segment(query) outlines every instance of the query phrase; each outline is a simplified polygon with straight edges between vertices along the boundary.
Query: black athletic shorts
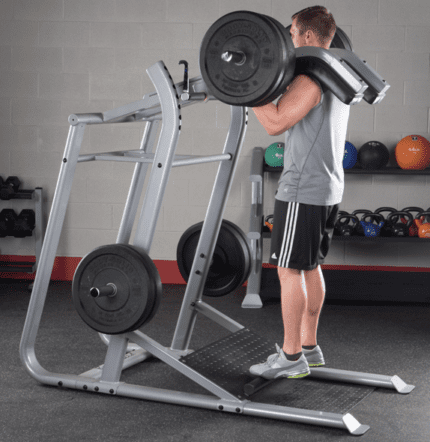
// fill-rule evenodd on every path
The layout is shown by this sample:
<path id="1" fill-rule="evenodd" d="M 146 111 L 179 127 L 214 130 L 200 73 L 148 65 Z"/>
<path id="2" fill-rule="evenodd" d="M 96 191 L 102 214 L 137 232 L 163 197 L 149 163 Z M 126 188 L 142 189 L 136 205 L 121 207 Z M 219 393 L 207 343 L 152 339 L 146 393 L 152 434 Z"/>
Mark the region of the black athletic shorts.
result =
<path id="1" fill-rule="evenodd" d="M 284 202 L 275 199 L 275 205 L 271 241 L 270 264 L 280 267 L 301 270 L 312 270 L 323 263 L 327 255 L 332 238 L 335 224 L 339 210 L 339 204 L 332 206 L 318 206 L 292 202 Z"/>

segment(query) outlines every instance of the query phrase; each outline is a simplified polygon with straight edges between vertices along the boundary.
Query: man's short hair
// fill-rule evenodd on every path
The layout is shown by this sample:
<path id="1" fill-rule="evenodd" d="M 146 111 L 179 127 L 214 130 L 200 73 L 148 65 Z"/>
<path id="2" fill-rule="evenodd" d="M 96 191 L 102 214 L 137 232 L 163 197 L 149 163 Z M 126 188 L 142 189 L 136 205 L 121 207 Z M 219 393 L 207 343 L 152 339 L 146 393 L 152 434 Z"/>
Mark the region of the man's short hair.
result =
<path id="1" fill-rule="evenodd" d="M 336 24 L 332 14 L 323 6 L 314 6 L 303 9 L 292 16 L 292 20 L 297 19 L 297 27 L 299 31 L 299 35 L 302 36 L 306 31 L 310 30 L 314 32 L 320 44 L 323 46 L 329 45 L 334 37 L 336 30 Z"/>

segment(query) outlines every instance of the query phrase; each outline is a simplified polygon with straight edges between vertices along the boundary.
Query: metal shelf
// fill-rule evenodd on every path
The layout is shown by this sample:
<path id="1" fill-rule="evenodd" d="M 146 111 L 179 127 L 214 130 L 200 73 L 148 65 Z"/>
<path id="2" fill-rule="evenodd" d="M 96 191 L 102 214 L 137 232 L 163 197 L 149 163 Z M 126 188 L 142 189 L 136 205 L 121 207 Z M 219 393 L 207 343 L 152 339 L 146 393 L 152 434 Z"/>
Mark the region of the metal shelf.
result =
<path id="1" fill-rule="evenodd" d="M 418 243 L 426 240 L 418 237 L 376 237 L 354 236 L 343 236 L 333 235 L 332 240 L 335 241 L 360 242 L 377 242 L 381 243 L 388 242 L 396 242 L 400 243 L 409 242 Z M 271 239 L 271 233 L 267 227 L 268 226 L 263 226 L 263 238 Z"/>
<path id="2" fill-rule="evenodd" d="M 418 243 L 426 240 L 418 237 L 379 237 L 381 236 L 376 237 L 354 236 L 345 236 L 347 237 L 341 236 L 333 235 L 333 240 L 335 241 L 362 242 L 377 242 L 381 243 L 388 242 L 396 242 L 400 243 L 409 242 Z"/>
<path id="3" fill-rule="evenodd" d="M 344 169 L 345 174 L 388 174 L 407 175 L 411 176 L 416 175 L 430 175 L 430 167 L 423 170 L 404 170 L 399 167 L 395 166 L 388 166 L 382 169 L 372 170 L 363 169 L 355 165 L 352 169 Z M 271 167 L 264 164 L 264 172 L 277 173 L 281 173 L 284 167 Z"/>
<path id="4" fill-rule="evenodd" d="M 430 168 L 422 170 L 404 170 L 399 167 L 395 167 L 391 166 L 380 169 L 374 170 L 367 170 L 360 167 L 354 167 L 350 169 L 344 169 L 345 174 L 386 174 L 407 175 L 411 176 L 416 175 L 430 175 Z"/>

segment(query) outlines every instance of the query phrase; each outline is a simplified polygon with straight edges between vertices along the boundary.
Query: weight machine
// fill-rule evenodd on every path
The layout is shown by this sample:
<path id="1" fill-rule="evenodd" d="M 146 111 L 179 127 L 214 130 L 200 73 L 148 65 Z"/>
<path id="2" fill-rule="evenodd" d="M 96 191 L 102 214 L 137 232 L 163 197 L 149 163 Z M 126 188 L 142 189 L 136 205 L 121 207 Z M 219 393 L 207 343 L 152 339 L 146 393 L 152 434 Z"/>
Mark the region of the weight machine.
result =
<path id="1" fill-rule="evenodd" d="M 273 344 L 260 337 L 202 300 L 204 287 L 245 136 L 248 112 L 246 107 L 231 106 L 231 121 L 222 154 L 210 156 L 174 155 L 181 129 L 181 114 L 184 107 L 209 99 L 214 99 L 200 76 L 175 84 L 163 62 L 159 61 L 146 70 L 157 91 L 147 95 L 141 100 L 104 113 L 76 114 L 69 117 L 70 127 L 36 277 L 20 344 L 20 357 L 25 368 L 32 377 L 44 384 L 110 395 L 116 395 L 242 414 L 344 429 L 355 435 L 364 434 L 370 427 L 360 424 L 349 412 L 333 413 L 278 405 L 274 405 L 266 400 L 255 400 L 272 382 L 261 378 L 253 379 L 247 371 L 251 365 L 260 362 L 273 352 Z M 136 163 L 116 243 L 117 246 L 125 246 L 144 257 L 143 267 L 147 268 L 148 286 L 142 289 L 152 293 L 152 301 L 146 294 L 143 300 L 146 318 L 114 330 L 108 323 L 115 325 L 121 320 L 111 311 L 105 327 L 92 326 L 107 346 L 104 364 L 80 374 L 62 374 L 50 372 L 40 365 L 35 352 L 35 344 L 76 168 L 79 163 L 92 161 L 121 161 Z M 220 162 L 171 346 L 167 348 L 139 330 L 156 312 L 160 296 L 157 277 L 148 270 L 149 254 L 171 168 L 215 161 Z M 83 155 L 79 154 L 86 127 L 92 124 L 116 124 L 147 121 L 140 149 Z M 211 395 L 202 395 L 128 384 L 121 381 L 122 371 L 152 357 L 157 358 L 206 389 Z M 404 382 L 397 376 L 387 376 L 319 367 L 311 369 L 310 378 L 393 389 L 402 394 L 410 393 L 415 387 Z M 228 337 L 196 351 L 189 349 L 190 340 L 198 314 L 202 314 L 230 332 Z M 321 59 L 321 65 L 339 66 L 339 70 L 331 75 L 341 75 L 347 90 L 355 90 L 352 99 L 358 102 L 364 95 L 365 86 L 357 74 L 334 54 L 330 56 L 328 51 L 313 49 L 312 57 Z M 128 245 L 149 163 L 153 164 L 134 240 L 133 247 Z M 92 306 L 103 310 L 103 302 L 117 290 L 105 286 L 91 288 L 91 293 L 96 301 Z M 160 120 L 162 125 L 156 152 L 152 153 Z M 88 313 L 100 320 L 104 312 Z M 296 58 L 304 57 L 303 47 Z M 278 383 L 291 381 L 285 380 L 274 381 Z M 105 330 L 113 330 L 109 336 Z"/>

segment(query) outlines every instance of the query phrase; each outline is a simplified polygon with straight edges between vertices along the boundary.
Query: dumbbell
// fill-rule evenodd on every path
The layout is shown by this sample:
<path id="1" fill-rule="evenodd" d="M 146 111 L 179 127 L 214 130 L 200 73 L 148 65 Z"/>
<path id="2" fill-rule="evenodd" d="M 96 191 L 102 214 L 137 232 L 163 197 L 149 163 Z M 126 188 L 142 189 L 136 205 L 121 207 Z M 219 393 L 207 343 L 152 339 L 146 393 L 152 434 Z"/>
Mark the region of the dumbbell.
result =
<path id="1" fill-rule="evenodd" d="M 30 209 L 23 209 L 19 215 L 16 219 L 13 229 L 12 235 L 17 238 L 23 238 L 28 236 L 32 236 L 32 232 L 35 227 L 35 212 Z"/>
<path id="2" fill-rule="evenodd" d="M 0 192 L 0 199 L 5 200 L 9 200 L 14 197 L 15 194 L 17 193 L 21 183 L 18 177 L 14 176 L 9 176 L 5 182 L 1 183 Z"/>
<path id="3" fill-rule="evenodd" d="M 7 236 L 12 236 L 15 223 L 17 216 L 14 210 L 12 209 L 3 209 L 0 213 L 0 238 L 3 238 Z"/>

